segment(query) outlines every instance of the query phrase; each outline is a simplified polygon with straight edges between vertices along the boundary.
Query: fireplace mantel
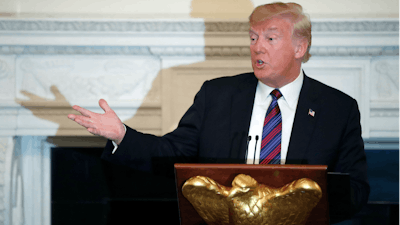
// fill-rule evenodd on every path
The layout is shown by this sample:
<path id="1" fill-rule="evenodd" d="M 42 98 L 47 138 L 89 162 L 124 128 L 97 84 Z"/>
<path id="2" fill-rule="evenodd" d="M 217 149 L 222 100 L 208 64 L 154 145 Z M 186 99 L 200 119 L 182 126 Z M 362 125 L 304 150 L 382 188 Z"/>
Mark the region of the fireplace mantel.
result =
<path id="1" fill-rule="evenodd" d="M 2 123 L 0 127 L 0 135 L 7 136 L 27 135 L 62 136 L 77 135 L 86 136 L 90 134 L 80 127 L 65 119 L 65 115 L 72 112 L 70 106 L 76 104 L 100 112 L 97 102 L 99 98 L 105 98 L 123 120 L 133 119 L 127 123 L 140 130 L 156 134 L 162 134 L 171 130 L 192 100 L 195 92 L 204 80 L 223 75 L 233 75 L 243 71 L 252 71 L 248 61 L 249 56 L 248 25 L 246 21 L 206 21 L 199 19 L 177 20 L 98 20 L 76 19 L 0 19 L 0 95 L 1 103 L 0 116 Z M 377 136 L 398 136 L 398 129 L 386 131 L 381 127 L 376 129 L 371 122 L 375 117 L 398 118 L 398 19 L 384 19 L 328 20 L 313 20 L 313 42 L 311 50 L 312 58 L 304 67 L 307 74 L 338 88 L 356 98 L 360 105 L 364 137 Z M 193 79 L 182 88 L 193 90 L 182 98 L 176 89 L 185 82 L 174 82 L 183 72 L 192 73 L 195 69 L 196 75 L 190 75 Z M 340 77 L 343 81 L 347 80 L 353 83 L 330 84 L 329 80 L 341 69 L 349 72 Z M 207 75 L 208 71 L 217 67 L 218 74 Z M 346 89 L 357 89 L 350 93 Z M 166 79 L 173 79 L 172 83 Z"/>
<path id="2" fill-rule="evenodd" d="M 49 152 L 51 146 L 68 145 L 73 139 L 103 141 L 93 137 L 85 130 L 67 119 L 66 115 L 73 112 L 70 107 L 75 104 L 97 112 L 102 112 L 97 103 L 98 99 L 104 98 L 126 124 L 141 131 L 159 135 L 171 131 L 193 100 L 194 95 L 205 80 L 225 75 L 231 75 L 251 71 L 247 21 L 225 21 L 194 19 L 178 20 L 56 19 L 14 19 L 0 18 L 0 169 L 2 176 L 0 186 L 3 196 L 0 202 L 0 219 L 5 225 L 22 221 L 26 224 L 50 224 L 50 213 Z M 341 90 L 357 100 L 359 105 L 364 139 L 390 140 L 399 138 L 399 19 L 323 19 L 312 21 L 313 36 L 310 61 L 302 66 L 307 75 Z"/>
<path id="3" fill-rule="evenodd" d="M 177 20 L 98 20 L 76 19 L 0 19 L 0 95 L 1 103 L 0 116 L 2 123 L 0 127 L 0 135 L 7 136 L 29 135 L 62 136 L 77 135 L 86 136 L 91 135 L 80 127 L 65 119 L 65 115 L 72 112 L 70 106 L 76 104 L 101 113 L 97 103 L 98 99 L 105 98 L 122 119 L 139 130 L 156 134 L 163 134 L 173 129 L 178 119 L 190 104 L 196 91 L 204 80 L 219 76 L 251 71 L 249 60 L 248 24 L 244 21 L 206 21 L 199 19 Z M 303 66 L 307 74 L 348 93 L 358 101 L 362 115 L 363 137 L 378 136 L 398 137 L 398 129 L 379 127 L 382 123 L 378 121 L 374 126 L 374 118 L 383 116 L 386 124 L 389 118 L 398 118 L 398 19 L 380 19 L 328 20 L 313 20 L 313 42 L 311 50 L 312 59 Z M 182 97 L 177 88 L 192 90 Z M 336 85 L 333 77 L 339 72 L 341 82 Z M 217 68 L 218 74 L 207 75 L 212 68 Z M 174 79 L 192 79 L 185 82 L 179 82 Z M 196 75 L 180 76 L 185 73 L 192 74 L 195 70 Z"/>

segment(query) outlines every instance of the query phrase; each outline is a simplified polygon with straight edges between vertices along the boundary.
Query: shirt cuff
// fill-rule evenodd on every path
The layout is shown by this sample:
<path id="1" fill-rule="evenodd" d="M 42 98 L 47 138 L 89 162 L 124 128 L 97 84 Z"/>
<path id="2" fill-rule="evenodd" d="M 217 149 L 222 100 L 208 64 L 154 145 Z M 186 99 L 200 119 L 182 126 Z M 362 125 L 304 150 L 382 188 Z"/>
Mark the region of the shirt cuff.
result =
<path id="1" fill-rule="evenodd" d="M 118 147 L 118 146 L 113 140 L 112 143 L 114 147 L 112 153 L 113 155 L 115 153 Z"/>
<path id="2" fill-rule="evenodd" d="M 112 143 L 114 147 L 113 151 L 112 152 L 113 155 L 116 151 L 118 147 L 118 146 L 113 140 Z M 123 123 L 125 130 L 125 134 L 127 129 L 126 127 Z"/>

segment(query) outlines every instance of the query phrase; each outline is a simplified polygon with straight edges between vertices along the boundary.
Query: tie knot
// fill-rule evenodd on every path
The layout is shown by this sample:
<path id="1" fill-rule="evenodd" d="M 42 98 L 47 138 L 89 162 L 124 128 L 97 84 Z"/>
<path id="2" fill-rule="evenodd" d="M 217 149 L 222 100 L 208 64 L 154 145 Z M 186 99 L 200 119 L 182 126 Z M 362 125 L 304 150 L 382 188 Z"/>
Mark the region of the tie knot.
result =
<path id="1" fill-rule="evenodd" d="M 282 98 L 282 96 L 281 92 L 277 89 L 274 89 L 271 93 L 272 97 L 274 98 L 275 97 L 277 101 L 281 96 Z"/>

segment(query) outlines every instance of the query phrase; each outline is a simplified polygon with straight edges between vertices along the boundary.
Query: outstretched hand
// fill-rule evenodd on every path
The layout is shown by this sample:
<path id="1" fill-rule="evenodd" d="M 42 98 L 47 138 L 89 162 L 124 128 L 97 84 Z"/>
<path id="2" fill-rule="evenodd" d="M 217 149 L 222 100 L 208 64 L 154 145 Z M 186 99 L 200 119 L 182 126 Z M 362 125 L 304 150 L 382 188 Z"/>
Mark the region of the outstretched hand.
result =
<path id="1" fill-rule="evenodd" d="M 100 99 L 99 102 L 100 107 L 106 112 L 103 114 L 95 113 L 76 105 L 71 108 L 81 113 L 82 115 L 69 114 L 68 118 L 74 121 L 87 129 L 87 131 L 95 135 L 101 136 L 111 140 L 119 144 L 120 144 L 122 140 L 125 135 L 125 129 L 123 124 L 119 118 L 113 110 L 109 107 L 107 103 L 104 99 Z"/>

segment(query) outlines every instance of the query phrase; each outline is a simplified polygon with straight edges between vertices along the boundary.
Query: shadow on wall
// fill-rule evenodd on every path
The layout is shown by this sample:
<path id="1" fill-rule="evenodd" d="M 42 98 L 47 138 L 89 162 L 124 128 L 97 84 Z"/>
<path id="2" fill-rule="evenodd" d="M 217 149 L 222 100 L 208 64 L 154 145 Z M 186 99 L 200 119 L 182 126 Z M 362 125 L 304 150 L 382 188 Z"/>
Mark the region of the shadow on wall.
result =
<path id="1" fill-rule="evenodd" d="M 254 7 L 251 0 L 240 0 L 236 1 L 222 0 L 217 1 L 213 0 L 193 0 L 191 4 L 191 18 L 204 18 L 206 23 L 208 20 L 219 19 L 233 20 L 238 19 L 247 19 Z M 30 110 L 35 117 L 53 122 L 59 125 L 55 136 L 62 135 L 62 130 L 75 129 L 84 129 L 74 122 L 69 120 L 65 114 L 65 118 L 44 116 L 40 107 L 34 107 L 35 103 L 40 102 L 47 102 L 52 105 L 56 105 L 71 109 L 72 113 L 77 113 L 70 108 L 72 107 L 64 95 L 62 95 L 57 86 L 51 86 L 51 92 L 56 98 L 55 100 L 45 99 L 27 91 L 20 91 L 23 95 L 29 98 L 29 100 L 16 99 L 15 101 L 26 109 Z M 156 92 L 156 89 L 160 89 L 159 84 L 161 79 L 161 75 L 167 70 L 179 69 L 182 66 L 178 66 L 160 70 L 142 104 L 138 109 L 136 113 L 133 117 L 125 120 L 122 122 L 135 129 L 139 124 L 143 123 L 143 119 L 135 115 L 142 114 L 146 112 L 144 105 L 149 94 L 150 93 Z M 175 110 L 174 118 L 180 118 L 191 104 Z M 187 93 L 187 98 L 191 98 L 193 100 L 195 93 L 199 90 L 200 86 L 210 76 L 205 76 L 204 81 L 198 83 L 198 88 L 196 91 L 193 87 L 192 93 Z M 168 121 L 168 131 L 174 130 L 178 122 L 176 119 L 173 121 Z M 211 45 L 211 41 L 207 40 L 207 26 L 204 37 L 205 49 Z M 46 110 L 51 109 L 44 104 L 43 106 Z M 209 60 L 205 52 L 202 54 L 206 56 L 206 61 Z M 191 64 L 192 65 L 201 64 L 205 62 Z M 225 73 L 218 76 L 226 75 Z M 185 65 L 186 68 L 189 65 Z"/>
<path id="2" fill-rule="evenodd" d="M 155 181 L 160 181 L 160 177 L 154 177 L 148 174 L 144 174 L 116 165 L 110 165 L 99 160 L 102 149 L 81 149 L 61 148 L 52 149 L 52 162 L 56 161 L 53 157 L 60 157 L 59 163 L 51 164 L 62 168 L 54 170 L 60 172 L 66 171 L 65 175 L 56 176 L 52 181 L 53 190 L 52 197 L 52 223 L 57 224 L 68 224 L 68 220 L 75 224 L 82 224 L 93 223 L 92 219 L 100 221 L 96 224 L 105 224 L 104 218 L 108 217 L 109 221 L 120 221 L 124 223 L 132 218 L 132 207 L 137 209 L 137 215 L 146 216 L 150 207 L 153 209 L 159 207 L 170 210 L 171 219 L 179 219 L 176 200 L 171 199 L 176 192 L 173 179 L 162 182 L 165 187 L 164 196 L 158 196 L 162 201 L 147 198 L 143 201 L 143 191 L 154 197 L 152 190 L 156 187 Z M 57 86 L 51 86 L 50 91 L 55 96 L 55 100 L 47 99 L 26 91 L 20 92 L 30 100 L 15 99 L 15 102 L 32 112 L 35 117 L 58 124 L 56 136 L 62 135 L 63 131 L 70 129 L 85 129 L 67 118 L 67 113 L 62 119 L 58 117 L 44 116 L 43 109 L 49 110 L 49 105 L 72 109 L 70 113 L 75 113 L 66 97 L 62 95 Z M 249 0 L 230 1 L 226 0 L 193 0 L 191 18 L 204 18 L 205 22 L 215 19 L 246 19 L 253 9 L 253 3 Z M 171 68 L 160 70 L 142 104 L 134 116 L 122 122 L 135 129 L 143 123 L 143 117 L 137 115 L 147 112 L 146 99 L 159 89 L 163 73 L 169 73 L 165 70 L 176 70 L 184 66 L 176 66 Z M 205 80 L 210 78 L 209 74 L 205 74 L 203 81 L 196 79 L 197 89 L 192 87 L 189 93 L 185 93 L 185 98 L 193 99 L 201 84 Z M 175 111 L 174 118 L 180 118 L 189 106 L 182 107 Z M 82 195 L 83 190 L 88 190 L 87 193 L 102 192 L 100 196 Z M 204 38 L 205 47 L 211 45 L 211 41 L 207 39 L 207 26 Z M 170 121 L 167 127 L 172 129 L 179 121 Z M 200 65 L 205 63 L 200 62 L 183 67 Z M 211 60 L 204 51 L 205 61 Z M 226 74 L 214 74 L 219 77 Z M 38 101 L 42 107 L 37 107 Z M 78 174 L 85 177 L 78 178 Z M 86 201 L 87 196 L 92 198 Z M 81 195 L 76 195 L 72 193 L 80 193 Z M 153 219 L 166 219 L 162 217 Z M 138 186 L 138 180 L 142 182 Z M 134 196 L 136 192 L 139 196 Z"/>

